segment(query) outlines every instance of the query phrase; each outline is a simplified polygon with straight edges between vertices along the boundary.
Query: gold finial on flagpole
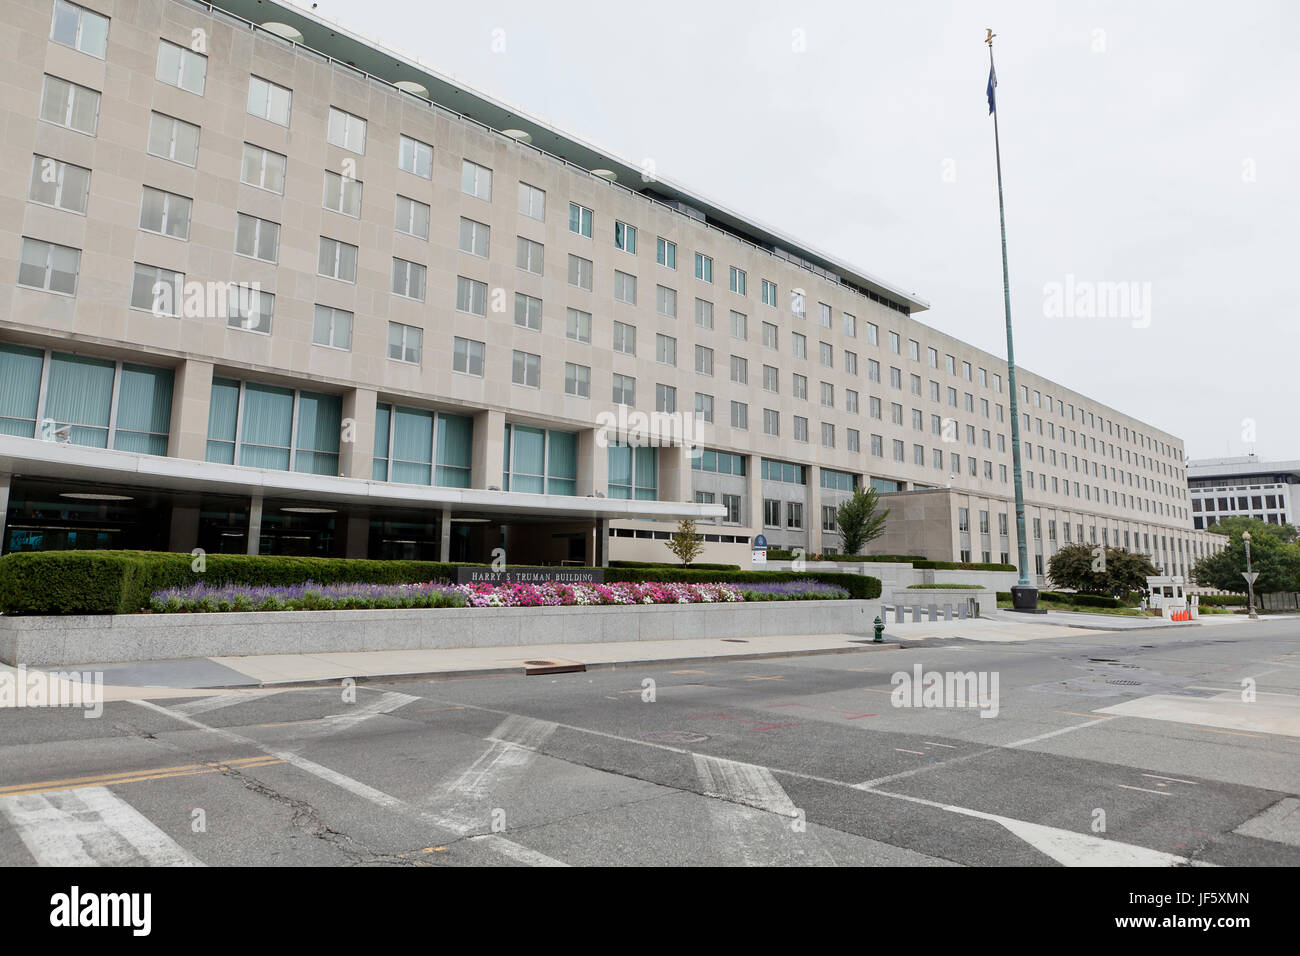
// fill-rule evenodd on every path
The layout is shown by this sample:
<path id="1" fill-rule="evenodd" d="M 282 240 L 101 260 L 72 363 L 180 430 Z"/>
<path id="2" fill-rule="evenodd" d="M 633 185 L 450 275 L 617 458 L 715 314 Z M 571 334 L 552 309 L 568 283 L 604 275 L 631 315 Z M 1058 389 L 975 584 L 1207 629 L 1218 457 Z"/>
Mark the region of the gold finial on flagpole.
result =
<path id="1" fill-rule="evenodd" d="M 990 28 L 986 28 L 987 35 L 985 43 L 991 47 L 993 38 L 996 36 Z"/>

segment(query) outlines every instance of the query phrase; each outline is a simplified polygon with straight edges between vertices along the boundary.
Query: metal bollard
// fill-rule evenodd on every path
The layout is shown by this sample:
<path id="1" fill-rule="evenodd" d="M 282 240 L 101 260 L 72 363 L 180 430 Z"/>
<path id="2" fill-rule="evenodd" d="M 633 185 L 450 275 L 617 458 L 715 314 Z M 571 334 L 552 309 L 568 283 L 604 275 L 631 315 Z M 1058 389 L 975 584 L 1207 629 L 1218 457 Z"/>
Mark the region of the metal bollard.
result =
<path id="1" fill-rule="evenodd" d="M 960 620 L 965 620 L 967 617 L 967 605 L 964 603 L 960 603 L 958 606 L 959 615 L 958 616 Z"/>
<path id="2" fill-rule="evenodd" d="M 945 603 L 945 620 L 950 621 L 954 620 L 954 613 L 952 603 Z"/>
<path id="3" fill-rule="evenodd" d="M 919 605 L 912 606 L 913 614 L 913 622 L 918 623 L 922 622 L 922 607 Z"/>
<path id="4" fill-rule="evenodd" d="M 938 622 L 938 613 L 937 606 L 933 604 L 928 605 L 929 619 L 932 622 Z"/>
<path id="5" fill-rule="evenodd" d="M 901 624 L 905 622 L 905 608 L 901 605 L 895 605 L 896 618 L 896 622 Z"/>

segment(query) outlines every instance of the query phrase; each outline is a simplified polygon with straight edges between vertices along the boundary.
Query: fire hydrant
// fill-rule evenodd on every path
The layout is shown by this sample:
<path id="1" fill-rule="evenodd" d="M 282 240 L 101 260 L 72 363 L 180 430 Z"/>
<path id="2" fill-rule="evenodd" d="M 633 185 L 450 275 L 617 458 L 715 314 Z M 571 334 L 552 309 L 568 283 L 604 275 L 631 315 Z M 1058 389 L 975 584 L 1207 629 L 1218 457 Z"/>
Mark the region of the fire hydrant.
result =
<path id="1" fill-rule="evenodd" d="M 880 616 L 877 616 L 874 621 L 874 642 L 879 643 L 883 642 L 883 635 L 885 627 Z"/>

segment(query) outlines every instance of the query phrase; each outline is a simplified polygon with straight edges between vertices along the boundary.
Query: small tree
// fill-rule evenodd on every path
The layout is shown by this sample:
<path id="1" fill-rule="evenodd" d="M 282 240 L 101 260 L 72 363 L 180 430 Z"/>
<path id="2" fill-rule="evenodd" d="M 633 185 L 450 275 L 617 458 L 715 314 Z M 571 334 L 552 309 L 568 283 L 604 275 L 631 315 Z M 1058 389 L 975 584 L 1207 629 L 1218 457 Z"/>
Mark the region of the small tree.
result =
<path id="1" fill-rule="evenodd" d="M 681 560 L 683 567 L 688 567 L 691 563 L 704 549 L 703 538 L 697 531 L 693 520 L 684 518 L 679 521 L 677 528 L 670 540 L 664 543 L 674 555 Z"/>
<path id="2" fill-rule="evenodd" d="M 836 525 L 841 538 L 844 554 L 849 555 L 859 554 L 862 546 L 884 534 L 889 508 L 878 514 L 878 494 L 875 489 L 858 486 L 851 497 L 840 504 L 836 514 Z"/>
<path id="3" fill-rule="evenodd" d="M 1063 546 L 1049 559 L 1048 576 L 1055 586 L 1086 593 L 1126 592 L 1146 588 L 1146 576 L 1155 576 L 1156 570 L 1147 557 L 1121 548 L 1077 544 Z"/>

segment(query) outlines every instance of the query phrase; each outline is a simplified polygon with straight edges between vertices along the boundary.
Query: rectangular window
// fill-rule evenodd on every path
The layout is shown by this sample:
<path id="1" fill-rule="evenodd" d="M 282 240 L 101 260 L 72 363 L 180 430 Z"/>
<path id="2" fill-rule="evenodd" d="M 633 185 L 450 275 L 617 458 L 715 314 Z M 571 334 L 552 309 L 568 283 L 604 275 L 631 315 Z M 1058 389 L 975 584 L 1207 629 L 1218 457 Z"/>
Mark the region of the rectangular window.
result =
<path id="1" fill-rule="evenodd" d="M 832 310 L 829 304 L 818 302 L 818 322 L 821 327 L 828 328 L 832 328 Z"/>
<path id="2" fill-rule="evenodd" d="M 274 307 L 274 296 L 256 289 L 241 285 L 231 287 L 228 297 L 227 326 L 232 328 L 269 335 L 271 331 Z"/>
<path id="3" fill-rule="evenodd" d="M 151 112 L 150 125 L 148 133 L 147 152 L 152 155 L 192 167 L 196 165 L 200 128 L 196 125 L 156 112 Z"/>
<path id="4" fill-rule="evenodd" d="M 820 382 L 820 389 L 821 405 L 834 408 L 834 387 L 831 383 L 825 382 Z"/>
<path id="5" fill-rule="evenodd" d="M 350 351 L 353 319 L 354 313 L 317 304 L 314 311 L 313 344 Z"/>
<path id="6" fill-rule="evenodd" d="M 589 238 L 593 235 L 593 211 L 576 203 L 571 202 L 569 209 L 569 230 L 576 234 Z"/>
<path id="7" fill-rule="evenodd" d="M 55 0 L 50 36 L 50 40 L 103 60 L 106 54 L 106 44 L 109 19 L 90 10 L 62 0 Z"/>
<path id="8" fill-rule="evenodd" d="M 241 181 L 246 184 L 278 194 L 283 195 L 287 160 L 286 156 L 248 143 L 244 143 L 241 170 Z M 197 127 L 194 141 L 197 143 Z"/>
<path id="9" fill-rule="evenodd" d="M 318 275 L 355 284 L 358 247 L 326 237 L 320 237 L 318 260 Z"/>
<path id="10" fill-rule="evenodd" d="M 577 397 L 588 398 L 590 394 L 590 368 L 572 363 L 565 363 L 565 393 Z"/>
<path id="11" fill-rule="evenodd" d="M 614 373 L 612 377 L 613 385 L 612 402 L 617 405 L 635 406 L 635 390 L 636 382 L 635 377 Z"/>
<path id="12" fill-rule="evenodd" d="M 676 412 L 676 388 L 663 384 L 656 384 L 656 411 L 658 412 L 671 414 Z"/>
<path id="13" fill-rule="evenodd" d="M 835 432 L 833 424 L 823 422 L 821 425 L 821 437 L 823 447 L 831 448 L 835 448 Z"/>
<path id="14" fill-rule="evenodd" d="M 636 254 L 636 247 L 637 231 L 635 227 L 619 221 L 615 221 L 614 242 L 616 248 L 631 254 Z"/>
<path id="15" fill-rule="evenodd" d="M 395 229 L 399 232 L 425 240 L 429 239 L 430 213 L 430 206 L 422 202 L 399 195 L 395 199 Z"/>
<path id="16" fill-rule="evenodd" d="M 613 349 L 618 352 L 634 356 L 636 349 L 636 327 L 616 320 L 613 324 Z"/>
<path id="17" fill-rule="evenodd" d="M 867 364 L 868 368 L 867 376 L 869 380 L 876 383 L 880 383 L 881 377 L 880 365 L 878 361 L 874 359 L 868 359 Z"/>
<path id="18" fill-rule="evenodd" d="M 662 334 L 656 334 L 656 361 L 662 364 L 676 366 L 676 356 L 677 340 L 673 337 Z"/>
<path id="19" fill-rule="evenodd" d="M 772 437 L 779 437 L 780 433 L 779 420 L 779 412 L 771 409 L 764 409 L 764 421 L 763 430 L 765 435 Z"/>
<path id="20" fill-rule="evenodd" d="M 761 282 L 761 300 L 764 305 L 776 307 L 777 303 L 777 289 L 776 285 L 768 280 L 764 279 Z"/>
<path id="21" fill-rule="evenodd" d="M 747 430 L 748 426 L 748 406 L 744 403 L 733 401 L 731 403 L 731 426 L 738 429 Z"/>
<path id="22" fill-rule="evenodd" d="M 485 344 L 480 341 L 471 340 L 459 337 L 453 337 L 453 370 L 476 377 L 484 377 L 484 368 Z"/>
<path id="23" fill-rule="evenodd" d="M 775 393 L 779 392 L 779 371 L 775 366 L 763 365 L 763 390 Z"/>
<path id="24" fill-rule="evenodd" d="M 139 228 L 146 231 L 183 240 L 188 240 L 192 203 L 191 199 L 146 186 L 143 189 Z"/>
<path id="25" fill-rule="evenodd" d="M 521 181 L 519 185 L 519 206 L 518 210 L 520 214 L 539 221 L 545 221 L 545 191 Z"/>
<path id="26" fill-rule="evenodd" d="M 807 400 L 807 380 L 806 376 L 795 373 L 792 377 L 792 391 L 793 395 L 796 399 Z"/>
<path id="27" fill-rule="evenodd" d="M 236 254 L 273 263 L 278 262 L 278 254 L 279 224 L 247 215 L 242 213 L 237 213 Z M 322 240 L 322 263 L 324 263 L 324 242 L 334 240 Z"/>
<path id="28" fill-rule="evenodd" d="M 247 112 L 251 115 L 261 118 L 285 127 L 289 126 L 292 91 L 255 75 L 250 77 L 247 101 Z"/>
<path id="29" fill-rule="evenodd" d="M 514 350 L 512 358 L 512 384 L 535 388 L 540 387 L 540 365 L 541 357 L 535 354 Z"/>
<path id="30" fill-rule="evenodd" d="M 73 248 L 24 237 L 22 243 L 22 249 L 17 284 L 31 288 L 68 295 L 75 295 L 79 272 L 80 250 Z"/>
<path id="31" fill-rule="evenodd" d="M 516 292 L 515 297 L 515 309 L 514 320 L 516 326 L 536 331 L 540 331 L 542 319 L 542 299 Z"/>
<path id="32" fill-rule="evenodd" d="M 654 447 L 632 447 L 621 445 L 610 445 L 608 449 L 608 477 L 609 497 L 618 499 L 657 500 L 658 449 Z"/>
<path id="33" fill-rule="evenodd" d="M 591 340 L 591 314 L 577 309 L 569 308 L 566 314 L 566 337 L 579 342 L 589 344 Z"/>
<path id="34" fill-rule="evenodd" d="M 791 306 L 791 310 L 794 315 L 801 318 L 806 317 L 805 293 L 799 289 L 795 289 L 790 292 Z"/>
<path id="35" fill-rule="evenodd" d="M 464 277 L 457 276 L 457 292 L 456 307 L 457 311 L 486 317 L 487 284 Z"/>
<path id="36" fill-rule="evenodd" d="M 786 524 L 788 530 L 802 530 L 803 526 L 803 505 L 799 502 L 786 502 L 787 519 Z"/>
<path id="37" fill-rule="evenodd" d="M 426 179 L 432 179 L 433 146 L 404 135 L 400 135 L 399 140 L 399 168 L 403 170 Z"/>
<path id="38" fill-rule="evenodd" d="M 160 81 L 198 95 L 203 95 L 204 91 L 206 70 L 206 57 L 191 50 L 160 39 L 156 71 L 156 79 Z"/>
<path id="39" fill-rule="evenodd" d="M 846 446 L 848 451 L 852 453 L 860 453 L 860 432 L 856 429 L 848 428 L 846 436 Z"/>
<path id="40" fill-rule="evenodd" d="M 696 278 L 711 283 L 713 280 L 713 262 L 712 258 L 697 252 L 695 255 L 695 274 Z"/>
<path id="41" fill-rule="evenodd" d="M 702 299 L 695 299 L 695 323 L 697 327 L 712 330 L 714 327 L 714 312 L 713 303 Z"/>
<path id="42" fill-rule="evenodd" d="M 36 154 L 33 158 L 33 166 L 29 188 L 29 200 L 34 202 L 85 215 L 87 206 L 91 170 Z"/>
<path id="43" fill-rule="evenodd" d="M 747 340 L 747 316 L 733 310 L 730 314 L 730 326 L 731 336 L 736 339 L 743 340 Z"/>
<path id="44" fill-rule="evenodd" d="M 865 325 L 865 340 L 868 345 L 878 345 L 878 326 L 873 323 L 867 322 Z"/>
<path id="45" fill-rule="evenodd" d="M 662 237 L 658 237 L 656 245 L 656 259 L 658 264 L 671 269 L 676 269 L 676 244 Z"/>
<path id="46" fill-rule="evenodd" d="M 899 334 L 891 331 L 889 334 L 889 349 L 892 354 L 901 354 L 901 340 Z"/>
<path id="47" fill-rule="evenodd" d="M 677 294 L 675 290 L 662 286 L 656 286 L 656 309 L 659 314 L 675 319 L 677 315 Z"/>
<path id="48" fill-rule="evenodd" d="M 593 285 L 593 263 L 589 260 L 570 254 L 568 258 L 568 284 L 587 291 L 592 291 Z"/>
<path id="49" fill-rule="evenodd" d="M 485 201 L 491 202 L 492 170 L 467 160 L 463 160 L 462 167 L 462 192 Z"/>
<path id="50" fill-rule="evenodd" d="M 331 106 L 328 117 L 327 138 L 329 143 L 358 154 L 365 155 L 367 120 Z"/>
<path id="51" fill-rule="evenodd" d="M 845 410 L 851 413 L 857 413 L 859 410 L 859 394 L 856 390 L 850 389 L 846 389 L 845 394 Z"/>
<path id="52" fill-rule="evenodd" d="M 747 292 L 747 277 L 746 272 L 733 266 L 729 269 L 729 287 L 731 292 L 744 296 Z"/>
<path id="53" fill-rule="evenodd" d="M 615 300 L 624 302 L 632 305 L 636 305 L 636 277 L 616 270 L 614 274 L 614 296 Z"/>
<path id="54" fill-rule="evenodd" d="M 422 347 L 422 329 L 416 327 L 389 321 L 388 330 L 388 358 L 397 361 L 419 365 L 421 361 Z"/>
<path id="55" fill-rule="evenodd" d="M 521 237 L 517 237 L 516 265 L 518 269 L 534 275 L 542 276 L 544 269 L 544 244 Z"/>
<path id="56" fill-rule="evenodd" d="M 764 509 L 764 526 L 770 528 L 780 528 L 780 509 L 781 501 L 773 499 L 765 499 L 763 503 Z"/>
<path id="57" fill-rule="evenodd" d="M 909 359 L 913 361 L 919 361 L 919 343 L 915 340 L 909 340 Z"/>
<path id="58" fill-rule="evenodd" d="M 53 76 L 45 75 L 44 80 L 40 116 L 44 121 L 92 136 L 96 134 L 101 93 Z"/>
<path id="59" fill-rule="evenodd" d="M 714 353 L 712 349 L 698 344 L 695 347 L 695 371 L 699 374 L 711 376 L 714 374 Z"/>
<path id="60" fill-rule="evenodd" d="M 324 208 L 355 218 L 360 218 L 362 194 L 362 182 L 358 180 L 326 169 L 324 175 L 322 204 Z"/>
<path id="61" fill-rule="evenodd" d="M 149 311 L 158 316 L 180 316 L 185 274 L 135 262 L 130 307 Z"/>
<path id="62" fill-rule="evenodd" d="M 825 367 L 830 368 L 834 368 L 833 355 L 833 346 L 829 343 L 819 342 L 819 355 L 821 364 Z"/>
<path id="63" fill-rule="evenodd" d="M 809 439 L 808 436 L 808 422 L 807 418 L 800 416 L 794 416 L 793 421 L 794 440 L 798 442 L 807 443 Z"/>
<path id="64" fill-rule="evenodd" d="M 763 346 L 774 350 L 778 349 L 778 328 L 775 324 L 767 322 L 762 322 L 762 342 Z"/>
<path id="65" fill-rule="evenodd" d="M 798 333 L 792 333 L 792 353 L 795 358 L 802 359 L 807 359 L 807 341 L 805 335 Z"/>
<path id="66" fill-rule="evenodd" d="M 732 382 L 739 384 L 747 384 L 748 376 L 748 363 L 745 358 L 733 355 L 730 358 L 730 378 Z"/>

